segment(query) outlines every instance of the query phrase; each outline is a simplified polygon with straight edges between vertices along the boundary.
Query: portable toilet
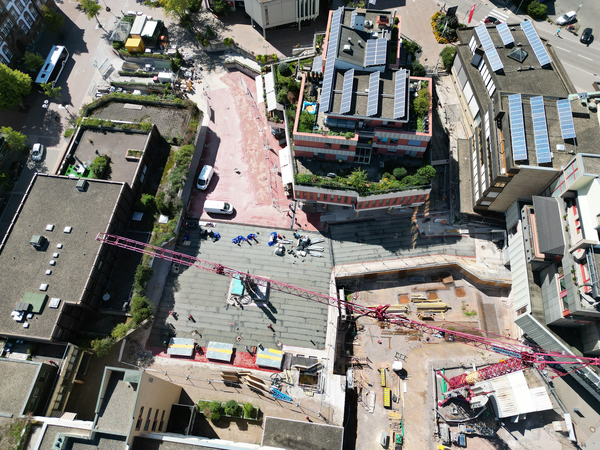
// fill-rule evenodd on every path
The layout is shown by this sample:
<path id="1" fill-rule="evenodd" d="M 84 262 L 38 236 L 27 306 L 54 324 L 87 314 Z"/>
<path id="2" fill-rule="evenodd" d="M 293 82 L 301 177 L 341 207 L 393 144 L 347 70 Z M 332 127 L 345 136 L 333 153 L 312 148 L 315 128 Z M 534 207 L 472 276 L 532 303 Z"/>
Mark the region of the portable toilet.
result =
<path id="1" fill-rule="evenodd" d="M 145 48 L 144 44 L 141 38 L 130 38 L 126 41 L 125 46 L 126 50 L 131 53 L 139 53 L 144 52 Z"/>
<path id="2" fill-rule="evenodd" d="M 130 36 L 133 38 L 141 38 L 142 33 L 145 25 L 146 24 L 147 16 L 145 15 L 139 15 L 141 16 L 137 16 L 130 31 Z"/>

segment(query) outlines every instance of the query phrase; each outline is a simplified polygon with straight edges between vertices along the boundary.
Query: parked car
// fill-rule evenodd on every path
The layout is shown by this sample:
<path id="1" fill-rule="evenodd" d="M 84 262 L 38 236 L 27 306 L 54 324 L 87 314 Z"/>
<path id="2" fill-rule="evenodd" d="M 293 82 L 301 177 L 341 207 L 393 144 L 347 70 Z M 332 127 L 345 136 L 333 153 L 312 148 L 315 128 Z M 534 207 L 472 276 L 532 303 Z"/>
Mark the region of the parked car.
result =
<path id="1" fill-rule="evenodd" d="M 208 187 L 212 178 L 214 171 L 213 167 L 209 165 L 205 165 L 201 171 L 198 178 L 197 183 L 197 187 L 202 190 L 206 190 Z"/>
<path id="2" fill-rule="evenodd" d="M 570 11 L 558 18 L 556 23 L 559 25 L 565 25 L 575 21 L 577 16 L 577 15 L 575 11 Z"/>
<path id="3" fill-rule="evenodd" d="M 591 43 L 593 39 L 593 32 L 592 28 L 585 28 L 581 35 L 580 40 L 581 43 L 587 44 Z"/>
<path id="4" fill-rule="evenodd" d="M 489 24 L 498 25 L 502 23 L 500 20 L 492 16 L 488 16 L 484 19 L 484 23 Z"/>
<path id="5" fill-rule="evenodd" d="M 10 166 L 9 169 L 8 173 L 10 177 L 10 179 L 14 182 L 18 181 L 19 178 L 21 174 L 24 165 L 17 161 L 13 161 Z"/>
<path id="6" fill-rule="evenodd" d="M 229 203 L 222 201 L 206 200 L 204 204 L 204 211 L 210 214 L 232 214 L 234 210 L 233 206 Z"/>
<path id="7" fill-rule="evenodd" d="M 36 161 L 40 161 L 43 159 L 45 152 L 45 146 L 39 143 L 35 143 L 31 151 L 31 156 L 32 160 Z"/>

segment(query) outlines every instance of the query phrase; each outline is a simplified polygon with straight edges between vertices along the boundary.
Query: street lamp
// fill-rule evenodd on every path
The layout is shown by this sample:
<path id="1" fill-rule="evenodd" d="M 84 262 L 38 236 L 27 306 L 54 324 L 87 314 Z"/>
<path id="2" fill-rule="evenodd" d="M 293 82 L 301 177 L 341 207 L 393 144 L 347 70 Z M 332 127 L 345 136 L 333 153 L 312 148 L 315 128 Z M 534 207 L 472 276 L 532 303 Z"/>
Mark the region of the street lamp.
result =
<path id="1" fill-rule="evenodd" d="M 583 1 L 578 7 L 576 11 L 576 15 L 577 13 L 582 6 L 583 6 Z"/>
<path id="2" fill-rule="evenodd" d="M 93 66 L 97 68 L 103 79 L 105 79 L 104 76 L 104 75 L 100 69 L 100 67 L 99 67 L 96 59 L 95 58 L 92 64 Z"/>

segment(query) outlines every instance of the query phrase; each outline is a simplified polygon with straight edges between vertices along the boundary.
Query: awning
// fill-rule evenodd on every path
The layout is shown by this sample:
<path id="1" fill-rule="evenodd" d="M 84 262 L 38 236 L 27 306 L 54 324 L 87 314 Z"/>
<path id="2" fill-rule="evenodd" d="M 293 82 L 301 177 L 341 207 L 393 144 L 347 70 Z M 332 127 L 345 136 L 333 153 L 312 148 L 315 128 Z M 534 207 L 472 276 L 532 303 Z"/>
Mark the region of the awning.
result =
<path id="1" fill-rule="evenodd" d="M 211 341 L 208 346 L 206 355 L 208 359 L 217 360 L 226 362 L 230 362 L 232 357 L 233 351 L 233 344 L 216 342 Z"/>
<path id="2" fill-rule="evenodd" d="M 282 183 L 285 186 L 293 183 L 293 169 L 290 163 L 290 151 L 288 146 L 280 150 L 279 154 L 281 171 Z"/>
<path id="3" fill-rule="evenodd" d="M 256 365 L 263 367 L 267 367 L 279 370 L 281 370 L 282 363 L 283 359 L 283 352 L 279 350 L 267 348 L 263 348 L 258 350 L 257 354 Z"/>
<path id="4" fill-rule="evenodd" d="M 184 356 L 192 356 L 193 354 L 195 341 L 193 339 L 175 338 L 171 338 L 168 347 L 167 354 L 171 355 Z"/>

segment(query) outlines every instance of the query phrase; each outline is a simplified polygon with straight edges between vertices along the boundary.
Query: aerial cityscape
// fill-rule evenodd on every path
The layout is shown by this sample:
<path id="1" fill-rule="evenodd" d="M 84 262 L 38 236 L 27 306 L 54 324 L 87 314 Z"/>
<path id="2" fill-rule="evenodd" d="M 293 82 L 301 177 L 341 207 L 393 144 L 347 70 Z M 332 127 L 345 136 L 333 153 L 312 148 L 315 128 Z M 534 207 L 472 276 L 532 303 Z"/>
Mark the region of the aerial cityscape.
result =
<path id="1" fill-rule="evenodd" d="M 600 42 L 600 1 L 577 0 L 0 0 L 0 450 L 451 450 L 559 450 L 600 448 Z"/>

